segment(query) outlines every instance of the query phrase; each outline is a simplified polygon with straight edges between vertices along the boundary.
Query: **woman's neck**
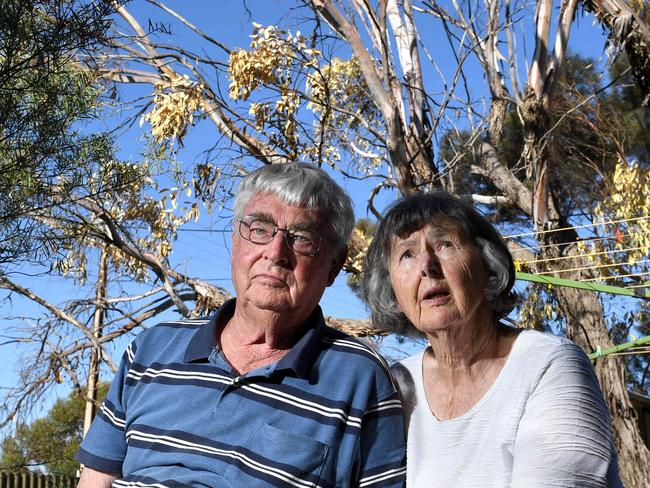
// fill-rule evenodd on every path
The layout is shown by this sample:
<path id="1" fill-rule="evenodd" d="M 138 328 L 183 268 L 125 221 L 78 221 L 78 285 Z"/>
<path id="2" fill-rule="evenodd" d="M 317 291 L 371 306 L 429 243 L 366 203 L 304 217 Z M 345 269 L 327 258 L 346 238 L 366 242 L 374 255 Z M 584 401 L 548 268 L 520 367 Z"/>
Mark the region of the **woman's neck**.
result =
<path id="1" fill-rule="evenodd" d="M 491 315 L 485 314 L 482 319 L 461 325 L 444 329 L 428 334 L 432 355 L 441 370 L 470 370 L 482 361 L 499 357 L 499 339 L 501 335 L 501 327 Z"/>
<path id="2" fill-rule="evenodd" d="M 504 366 L 517 336 L 516 330 L 500 324 L 493 319 L 489 319 L 463 330 L 446 331 L 429 336 L 430 347 L 425 353 L 423 360 L 423 378 L 427 401 L 433 415 L 441 421 L 456 418 L 470 410 L 485 394 L 493 384 Z"/>

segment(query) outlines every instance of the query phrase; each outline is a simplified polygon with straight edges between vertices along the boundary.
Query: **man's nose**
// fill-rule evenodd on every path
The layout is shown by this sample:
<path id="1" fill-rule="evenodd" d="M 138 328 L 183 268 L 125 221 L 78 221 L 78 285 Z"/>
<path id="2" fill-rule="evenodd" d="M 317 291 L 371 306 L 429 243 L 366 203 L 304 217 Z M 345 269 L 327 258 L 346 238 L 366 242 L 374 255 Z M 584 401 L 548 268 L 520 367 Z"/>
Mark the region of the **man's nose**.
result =
<path id="1" fill-rule="evenodd" d="M 275 263 L 276 262 L 286 261 L 290 252 L 291 252 L 286 239 L 286 232 L 281 229 L 276 229 L 270 242 L 266 244 L 265 256 Z"/>

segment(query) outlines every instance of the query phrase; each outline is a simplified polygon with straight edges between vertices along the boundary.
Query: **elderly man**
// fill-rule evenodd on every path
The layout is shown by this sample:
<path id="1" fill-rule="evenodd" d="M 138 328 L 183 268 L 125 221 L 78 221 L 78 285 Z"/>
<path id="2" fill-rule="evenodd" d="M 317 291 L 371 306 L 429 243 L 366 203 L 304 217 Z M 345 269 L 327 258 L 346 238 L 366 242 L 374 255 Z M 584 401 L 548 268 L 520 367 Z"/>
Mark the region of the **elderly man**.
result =
<path id="1" fill-rule="evenodd" d="M 212 319 L 164 322 L 140 334 L 127 349 L 107 397 L 78 453 L 78 460 L 85 465 L 78 487 L 289 487 L 395 487 L 405 485 L 405 451 L 402 408 L 397 391 L 383 360 L 367 346 L 325 325 L 319 301 L 326 287 L 331 285 L 344 262 L 354 217 L 349 197 L 325 172 L 309 164 L 294 163 L 262 167 L 244 178 L 235 199 L 231 270 L 236 298 L 227 302 Z"/>

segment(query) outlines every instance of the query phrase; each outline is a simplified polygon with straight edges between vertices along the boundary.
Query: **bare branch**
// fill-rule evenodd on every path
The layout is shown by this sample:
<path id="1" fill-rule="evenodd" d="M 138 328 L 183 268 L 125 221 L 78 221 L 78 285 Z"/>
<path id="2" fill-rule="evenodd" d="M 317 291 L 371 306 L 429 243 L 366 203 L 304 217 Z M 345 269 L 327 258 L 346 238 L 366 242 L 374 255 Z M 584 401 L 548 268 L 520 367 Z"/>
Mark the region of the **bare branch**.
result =
<path id="1" fill-rule="evenodd" d="M 93 335 L 91 330 L 74 317 L 68 314 L 51 303 L 28 289 L 21 286 L 9 279 L 5 274 L 0 277 L 0 288 L 4 288 L 17 293 L 37 303 L 46 309 L 56 317 L 61 320 L 68 323 L 81 331 L 95 347 L 101 347 Z"/>

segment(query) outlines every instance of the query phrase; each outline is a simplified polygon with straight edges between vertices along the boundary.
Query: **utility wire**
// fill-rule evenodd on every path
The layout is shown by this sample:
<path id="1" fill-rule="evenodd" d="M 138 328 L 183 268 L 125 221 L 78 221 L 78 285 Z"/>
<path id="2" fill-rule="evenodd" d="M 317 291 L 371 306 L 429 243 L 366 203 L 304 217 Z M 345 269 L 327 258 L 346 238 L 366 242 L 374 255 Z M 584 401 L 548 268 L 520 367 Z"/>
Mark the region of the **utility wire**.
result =
<path id="1" fill-rule="evenodd" d="M 622 278 L 633 277 L 646 276 L 646 275 L 650 276 L 650 272 L 642 272 L 640 273 L 634 273 L 622 275 L 607 277 L 591 278 L 587 278 L 580 281 L 586 282 L 597 281 L 608 281 Z"/>
<path id="2" fill-rule="evenodd" d="M 566 269 L 562 269 L 540 272 L 535 274 L 542 275 L 546 275 L 558 273 L 564 273 L 576 271 L 589 270 L 607 268 L 625 266 L 629 263 L 614 263 L 612 264 L 607 264 L 592 266 L 574 268 Z M 643 260 L 635 261 L 635 265 L 642 263 L 650 262 L 650 259 Z"/>
<path id="3" fill-rule="evenodd" d="M 636 250 L 647 249 L 647 246 L 638 246 L 640 247 L 602 251 L 595 253 L 590 253 L 577 255 L 561 256 L 535 260 L 525 261 L 521 261 L 521 264 L 531 264 L 551 262 L 556 261 L 560 261 L 570 259 L 578 259 L 581 257 L 590 257 L 632 251 Z"/>
<path id="4" fill-rule="evenodd" d="M 635 233 L 626 233 L 619 236 L 588 237 L 582 238 L 577 242 L 596 242 L 610 240 L 614 240 L 623 239 L 637 234 Z M 520 244 L 526 249 L 517 249 L 511 250 L 512 254 L 536 250 L 540 250 L 552 247 L 557 247 L 557 244 L 547 244 L 539 246 L 532 246 Z M 509 237 L 504 238 L 509 240 Z"/>
<path id="5" fill-rule="evenodd" d="M 508 239 L 512 239 L 520 237 L 532 236 L 536 236 L 544 234 L 553 233 L 568 230 L 585 228 L 603 226 L 617 223 L 628 222 L 634 222 L 634 221 L 650 219 L 650 216 L 641 216 L 636 218 L 605 221 L 600 223 L 596 223 L 586 224 L 578 226 L 570 226 L 562 228 L 545 230 L 537 232 L 532 232 L 512 235 L 505 238 Z"/>

